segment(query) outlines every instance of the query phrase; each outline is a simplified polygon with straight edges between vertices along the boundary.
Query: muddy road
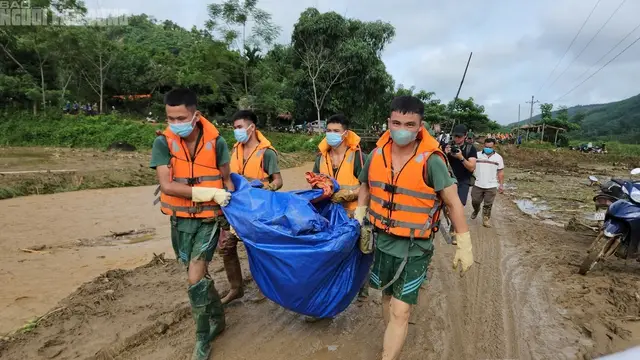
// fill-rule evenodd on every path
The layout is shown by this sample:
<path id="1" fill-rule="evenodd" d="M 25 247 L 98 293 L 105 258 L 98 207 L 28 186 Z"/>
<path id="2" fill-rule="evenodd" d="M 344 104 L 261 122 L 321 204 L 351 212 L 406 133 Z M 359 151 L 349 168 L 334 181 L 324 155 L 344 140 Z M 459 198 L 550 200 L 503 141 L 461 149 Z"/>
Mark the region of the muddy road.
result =
<path id="1" fill-rule="evenodd" d="M 1 359 L 187 359 L 193 345 L 193 323 L 189 310 L 183 269 L 171 257 L 166 219 L 150 205 L 152 187 L 77 192 L 0 201 L 0 211 L 10 217 L 9 228 L 0 235 L 0 308 L 2 331 L 15 329 L 34 316 L 46 314 L 33 331 L 0 340 Z M 454 250 L 438 236 L 436 253 L 429 270 L 429 281 L 421 291 L 420 303 L 414 308 L 402 359 L 587 359 L 640 343 L 640 331 L 631 317 L 640 317 L 640 297 L 636 293 L 640 279 L 640 269 L 634 264 L 612 261 L 595 270 L 591 276 L 580 277 L 574 264 L 579 262 L 592 237 L 567 231 L 520 213 L 509 196 L 499 196 L 494 211 L 493 228 L 482 228 L 480 219 L 470 221 L 476 263 L 463 278 L 450 268 Z M 368 302 L 354 304 L 336 318 L 312 324 L 305 323 L 302 316 L 283 309 L 268 300 L 258 304 L 246 300 L 233 303 L 226 308 L 228 328 L 214 343 L 212 359 L 238 360 L 243 359 L 376 359 L 380 353 L 384 327 L 380 309 L 380 294 L 372 289 Z M 288 189 L 301 188 L 305 167 L 282 171 Z M 210 270 L 221 293 L 228 288 L 222 267 L 216 256 Z M 255 286 L 243 260 L 250 299 Z M 109 231 L 122 232 L 134 229 L 140 232 L 114 238 Z M 152 256 L 164 252 L 166 257 Z"/>

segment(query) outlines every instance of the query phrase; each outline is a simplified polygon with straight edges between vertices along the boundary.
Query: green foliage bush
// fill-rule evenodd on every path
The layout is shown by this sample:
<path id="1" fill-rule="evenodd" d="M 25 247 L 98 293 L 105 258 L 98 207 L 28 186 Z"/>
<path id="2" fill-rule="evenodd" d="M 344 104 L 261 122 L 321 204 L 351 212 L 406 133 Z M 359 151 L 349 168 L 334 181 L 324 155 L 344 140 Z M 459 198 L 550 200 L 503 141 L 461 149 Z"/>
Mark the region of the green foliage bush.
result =
<path id="1" fill-rule="evenodd" d="M 53 146 L 79 148 L 88 148 L 107 149 L 113 142 L 125 142 L 135 146 L 139 150 L 150 149 L 156 136 L 154 130 L 166 128 L 164 124 L 149 124 L 138 121 L 134 121 L 113 115 L 86 116 L 80 115 L 76 116 L 68 115 L 35 116 L 28 113 L 15 113 L 0 122 L 0 145 L 9 146 Z M 307 135 L 264 132 L 278 152 L 315 151 L 323 135 L 311 137 Z M 235 142 L 232 129 L 219 129 L 231 149 Z"/>

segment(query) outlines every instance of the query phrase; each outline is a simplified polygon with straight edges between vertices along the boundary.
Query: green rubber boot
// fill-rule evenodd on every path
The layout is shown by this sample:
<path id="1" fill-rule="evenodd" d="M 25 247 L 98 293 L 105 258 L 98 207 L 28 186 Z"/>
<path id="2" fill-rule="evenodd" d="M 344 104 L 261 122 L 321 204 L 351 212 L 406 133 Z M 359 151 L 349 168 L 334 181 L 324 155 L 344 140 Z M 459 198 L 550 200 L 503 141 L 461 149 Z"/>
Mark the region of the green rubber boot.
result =
<path id="1" fill-rule="evenodd" d="M 188 292 L 191 304 L 192 311 L 192 315 L 194 319 L 196 330 L 196 338 L 195 345 L 192 356 L 192 360 L 205 360 L 209 359 L 211 349 L 210 345 L 211 335 L 210 333 L 211 329 L 210 323 L 211 311 L 210 289 L 214 283 L 209 279 L 203 278 L 197 283 L 189 287 Z"/>
<path id="2" fill-rule="evenodd" d="M 210 288 L 211 311 L 210 314 L 210 340 L 214 339 L 225 330 L 226 325 L 224 309 L 219 295 L 213 283 L 213 281 Z"/>

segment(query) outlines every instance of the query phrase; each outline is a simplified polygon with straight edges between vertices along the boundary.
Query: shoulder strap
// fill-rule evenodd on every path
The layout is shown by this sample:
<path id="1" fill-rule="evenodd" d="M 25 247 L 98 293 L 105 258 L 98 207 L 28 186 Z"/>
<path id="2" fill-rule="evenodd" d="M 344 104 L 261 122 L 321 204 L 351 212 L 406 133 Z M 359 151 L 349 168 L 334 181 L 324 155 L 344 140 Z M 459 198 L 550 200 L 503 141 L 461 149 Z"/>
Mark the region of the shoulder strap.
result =
<path id="1" fill-rule="evenodd" d="M 432 151 L 434 152 L 430 152 L 425 161 L 423 167 L 423 178 L 424 182 L 428 185 L 428 162 L 430 158 L 433 154 L 437 154 L 444 162 L 447 167 L 450 176 L 453 177 L 452 171 L 449 164 L 447 157 L 443 152 L 439 151 Z"/>
<path id="2" fill-rule="evenodd" d="M 473 144 L 465 144 L 464 153 L 465 151 L 465 158 L 467 158 L 469 157 L 471 150 L 471 146 L 472 148 Z"/>

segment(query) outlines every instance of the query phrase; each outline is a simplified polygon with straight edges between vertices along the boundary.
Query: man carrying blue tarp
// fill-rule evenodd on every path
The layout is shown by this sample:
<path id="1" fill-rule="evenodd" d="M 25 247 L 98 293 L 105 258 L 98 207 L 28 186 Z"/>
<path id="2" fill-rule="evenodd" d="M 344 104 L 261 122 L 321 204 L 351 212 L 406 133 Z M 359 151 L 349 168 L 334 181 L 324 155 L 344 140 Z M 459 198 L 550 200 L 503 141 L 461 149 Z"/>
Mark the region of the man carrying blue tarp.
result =
<path id="1" fill-rule="evenodd" d="M 207 269 L 216 248 L 220 232 L 221 207 L 228 206 L 234 186 L 230 179 L 229 154 L 227 144 L 214 125 L 201 115 L 197 108 L 197 96 L 193 91 L 186 89 L 174 89 L 167 93 L 164 98 L 168 127 L 154 140 L 150 167 L 156 170 L 159 186 L 160 197 L 156 202 L 160 203 L 162 213 L 170 216 L 171 228 L 171 241 L 177 259 L 187 267 L 188 293 L 196 329 L 196 341 L 191 360 L 208 360 L 211 350 L 210 342 L 225 329 L 225 317 L 219 295 Z"/>
<path id="2" fill-rule="evenodd" d="M 353 218 L 357 202 L 360 185 L 359 176 L 363 166 L 364 158 L 360 145 L 360 137 L 349 128 L 349 121 L 344 114 L 335 114 L 327 119 L 325 137 L 318 146 L 319 152 L 316 157 L 313 169 L 314 173 L 327 175 L 336 180 L 341 189 L 333 195 L 331 200 L 342 205 L 349 217 Z M 358 301 L 365 301 L 368 296 L 368 284 L 364 283 L 358 295 Z"/>
<path id="3" fill-rule="evenodd" d="M 411 306 L 417 304 L 418 292 L 427 275 L 427 269 L 434 251 L 433 238 L 438 229 L 440 213 L 444 202 L 447 207 L 456 233 L 457 243 L 453 266 L 455 270 L 461 262 L 462 272 L 467 271 L 473 262 L 472 245 L 464 214 L 464 208 L 458 196 L 456 181 L 450 174 L 446 164 L 446 157 L 439 148 L 439 143 L 423 128 L 424 103 L 414 96 L 399 96 L 392 101 L 388 126 L 389 130 L 384 133 L 369 156 L 359 177 L 361 184 L 354 218 L 362 225 L 361 240 L 369 237 L 375 247 L 370 286 L 383 291 L 383 316 L 387 327 L 384 336 L 382 360 L 398 360 L 406 338 Z"/>

